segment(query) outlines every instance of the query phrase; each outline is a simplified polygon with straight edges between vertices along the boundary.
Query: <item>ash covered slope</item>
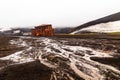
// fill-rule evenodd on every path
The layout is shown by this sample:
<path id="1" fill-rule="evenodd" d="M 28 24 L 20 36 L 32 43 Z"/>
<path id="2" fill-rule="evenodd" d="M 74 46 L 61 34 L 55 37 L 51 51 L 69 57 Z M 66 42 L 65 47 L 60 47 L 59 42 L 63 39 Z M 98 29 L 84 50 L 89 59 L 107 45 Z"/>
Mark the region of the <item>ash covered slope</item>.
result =
<path id="1" fill-rule="evenodd" d="M 87 30 L 92 32 L 96 31 L 94 32 L 102 32 L 100 31 L 105 32 L 115 32 L 119 30 L 120 32 L 120 25 L 119 27 L 120 21 L 120 11 L 119 13 L 113 14 L 109 16 L 98 19 L 84 24 L 77 27 L 73 29 L 72 33 L 74 34 L 75 32 L 75 34 L 80 32 L 82 28 L 82 32 L 84 30 Z M 90 31 L 88 27 L 92 27 L 91 26 L 94 28 L 90 28 Z M 96 29 L 98 30 L 95 30 Z"/>

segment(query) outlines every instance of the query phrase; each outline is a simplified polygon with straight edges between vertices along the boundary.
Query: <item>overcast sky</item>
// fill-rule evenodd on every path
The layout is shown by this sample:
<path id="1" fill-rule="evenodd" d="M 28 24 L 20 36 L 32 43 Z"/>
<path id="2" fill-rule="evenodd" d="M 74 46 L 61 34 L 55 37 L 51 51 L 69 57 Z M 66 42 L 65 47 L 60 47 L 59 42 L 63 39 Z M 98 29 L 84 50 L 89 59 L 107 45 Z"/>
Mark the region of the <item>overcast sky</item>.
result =
<path id="1" fill-rule="evenodd" d="M 9 27 L 30 26 L 38 25 L 43 24 L 53 24 L 54 28 L 56 26 L 77 26 L 81 24 L 85 23 L 89 21 L 97 19 L 105 16 L 119 12 L 120 12 L 120 0 L 0 0 L 0 27 Z"/>

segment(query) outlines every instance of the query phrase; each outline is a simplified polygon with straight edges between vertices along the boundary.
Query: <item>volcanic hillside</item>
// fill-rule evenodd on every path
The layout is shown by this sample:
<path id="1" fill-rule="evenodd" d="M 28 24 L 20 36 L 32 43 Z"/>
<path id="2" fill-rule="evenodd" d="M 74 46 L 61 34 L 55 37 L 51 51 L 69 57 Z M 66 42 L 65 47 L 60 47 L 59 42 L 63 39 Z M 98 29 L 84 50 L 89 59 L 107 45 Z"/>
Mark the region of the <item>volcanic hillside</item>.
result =
<path id="1" fill-rule="evenodd" d="M 119 30 L 120 31 L 120 26 L 118 26 L 120 23 L 119 20 L 120 20 L 120 12 L 117 13 L 116 14 L 114 14 L 93 21 L 90 21 L 90 22 L 84 24 L 76 27 L 72 30 L 72 32 L 74 34 L 75 33 L 76 34 L 76 33 L 79 33 L 82 28 L 84 31 L 92 31 L 88 29 L 85 29 L 92 26 L 93 27 L 93 26 L 96 27 L 96 28 L 92 28 L 93 31 L 96 31 L 94 29 L 96 29 L 99 26 L 101 28 L 103 27 L 103 29 L 102 29 L 103 32 L 105 31 L 105 32 L 108 32 L 106 31 L 107 29 L 111 28 L 111 30 L 113 30 L 112 28 L 116 28 L 116 30 Z M 112 26 L 112 27 L 108 27 L 108 28 L 106 28 L 106 26 Z M 111 32 L 115 32 L 115 30 Z M 96 25 L 98 25 L 96 26 Z M 103 30 L 105 30 L 103 31 Z M 101 27 L 100 26 L 101 26 Z M 90 28 L 91 29 L 91 28 Z M 105 28 L 106 28 L 106 29 Z M 98 30 L 97 30 L 98 31 Z M 101 31 L 101 30 L 100 30 Z M 76 32 L 77 31 L 77 32 Z"/>

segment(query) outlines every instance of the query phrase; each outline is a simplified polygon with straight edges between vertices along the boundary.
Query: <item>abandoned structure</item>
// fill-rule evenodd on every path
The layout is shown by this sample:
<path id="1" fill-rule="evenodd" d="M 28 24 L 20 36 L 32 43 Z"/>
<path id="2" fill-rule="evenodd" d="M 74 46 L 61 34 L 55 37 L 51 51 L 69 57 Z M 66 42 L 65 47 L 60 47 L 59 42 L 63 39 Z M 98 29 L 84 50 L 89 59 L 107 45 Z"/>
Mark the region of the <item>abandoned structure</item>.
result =
<path id="1" fill-rule="evenodd" d="M 35 29 L 32 30 L 32 35 L 35 36 L 53 36 L 54 34 L 54 29 L 53 29 L 51 24 L 44 24 L 42 25 L 36 26 Z"/>

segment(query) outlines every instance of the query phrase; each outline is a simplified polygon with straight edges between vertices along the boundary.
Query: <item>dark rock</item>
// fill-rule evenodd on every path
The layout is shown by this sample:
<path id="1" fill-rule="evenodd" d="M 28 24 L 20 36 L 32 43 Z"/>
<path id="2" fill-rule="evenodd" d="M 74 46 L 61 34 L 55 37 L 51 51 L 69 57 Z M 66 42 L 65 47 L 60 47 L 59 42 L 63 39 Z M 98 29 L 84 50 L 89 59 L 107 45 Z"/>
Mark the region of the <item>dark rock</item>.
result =
<path id="1" fill-rule="evenodd" d="M 21 64 L 8 66 L 8 67 L 0 71 L 0 80 L 49 80 L 52 72 L 52 68 L 51 70 L 50 68 L 45 66 L 38 61 L 34 61 L 36 62 L 32 62 Z"/>
<path id="2" fill-rule="evenodd" d="M 77 51 L 73 54 L 81 56 L 85 56 L 84 52 L 85 53 L 84 51 Z"/>

